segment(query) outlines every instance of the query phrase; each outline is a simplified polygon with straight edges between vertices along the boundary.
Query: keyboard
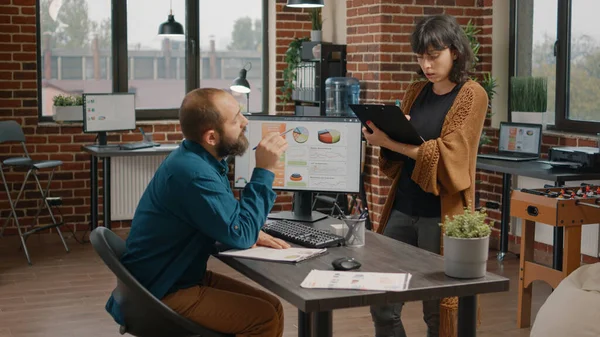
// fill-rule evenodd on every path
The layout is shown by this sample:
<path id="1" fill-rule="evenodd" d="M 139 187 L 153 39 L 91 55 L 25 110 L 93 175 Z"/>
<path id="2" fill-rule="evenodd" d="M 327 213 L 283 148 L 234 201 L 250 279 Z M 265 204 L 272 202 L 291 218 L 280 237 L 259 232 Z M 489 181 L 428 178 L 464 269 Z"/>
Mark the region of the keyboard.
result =
<path id="1" fill-rule="evenodd" d="M 155 146 L 159 144 L 152 142 L 136 142 L 132 143 L 121 144 L 119 149 L 126 150 L 134 150 L 146 148 L 150 148 Z"/>
<path id="2" fill-rule="evenodd" d="M 287 220 L 267 220 L 266 224 L 263 226 L 262 230 L 268 234 L 286 241 L 300 245 L 309 248 L 323 248 L 343 245 L 344 241 L 343 237 L 299 223 Z"/>

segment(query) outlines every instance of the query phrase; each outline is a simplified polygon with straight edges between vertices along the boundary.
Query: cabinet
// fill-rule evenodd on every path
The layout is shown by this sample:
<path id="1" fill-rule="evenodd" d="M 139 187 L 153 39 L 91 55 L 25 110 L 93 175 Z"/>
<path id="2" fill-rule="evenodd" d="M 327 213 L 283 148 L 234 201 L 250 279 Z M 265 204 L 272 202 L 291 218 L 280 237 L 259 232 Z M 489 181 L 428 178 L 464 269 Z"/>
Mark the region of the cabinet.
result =
<path id="1" fill-rule="evenodd" d="M 325 116 L 325 81 L 331 77 L 346 77 L 346 45 L 342 45 L 320 42 L 304 41 L 301 47 L 301 61 L 296 71 L 296 79 L 294 82 L 294 89 L 292 92 L 292 99 L 295 103 L 295 114 L 299 116 Z"/>

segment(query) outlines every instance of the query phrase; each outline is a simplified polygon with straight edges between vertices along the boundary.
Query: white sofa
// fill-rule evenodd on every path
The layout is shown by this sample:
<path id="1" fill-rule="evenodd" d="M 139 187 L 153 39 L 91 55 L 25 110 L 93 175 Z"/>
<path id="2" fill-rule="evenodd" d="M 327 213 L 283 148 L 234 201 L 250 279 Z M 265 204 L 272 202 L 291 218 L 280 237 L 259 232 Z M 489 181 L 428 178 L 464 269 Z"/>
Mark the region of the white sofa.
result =
<path id="1" fill-rule="evenodd" d="M 581 266 L 563 280 L 547 299 L 538 312 L 531 330 L 530 337 L 564 337 L 568 336 L 579 337 L 600 337 L 600 262 L 598 263 Z"/>

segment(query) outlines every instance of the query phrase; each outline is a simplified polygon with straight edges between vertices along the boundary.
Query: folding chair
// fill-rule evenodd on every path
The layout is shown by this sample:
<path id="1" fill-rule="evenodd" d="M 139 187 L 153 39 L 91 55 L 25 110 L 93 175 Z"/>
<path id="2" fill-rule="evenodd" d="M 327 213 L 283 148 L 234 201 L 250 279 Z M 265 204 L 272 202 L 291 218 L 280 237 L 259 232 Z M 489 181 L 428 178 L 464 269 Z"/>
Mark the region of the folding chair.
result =
<path id="1" fill-rule="evenodd" d="M 0 232 L 0 237 L 2 237 L 5 229 L 13 216 L 27 260 L 30 265 L 32 264 L 26 245 L 26 239 L 30 235 L 43 230 L 51 228 L 55 228 L 67 252 L 70 251 L 59 228 L 63 223 L 58 223 L 52 211 L 49 201 L 49 190 L 55 169 L 61 165 L 63 161 L 53 160 L 35 160 L 31 159 L 25 145 L 25 136 L 19 124 L 14 121 L 4 121 L 0 123 L 0 144 L 8 142 L 21 142 L 25 155 L 24 157 L 9 158 L 0 162 L 0 175 L 7 194 L 7 196 L 11 210 Z M 24 190 L 30 176 L 34 177 L 37 187 L 41 194 L 42 203 L 38 202 L 38 208 L 33 223 L 28 231 L 23 231 L 20 225 L 16 211 L 18 202 L 23 194 Z M 26 169 L 27 173 L 16 198 L 13 203 L 11 196 L 11 192 L 4 174 L 4 167 L 16 169 L 17 168 Z M 52 224 L 43 226 L 36 226 L 40 214 L 44 205 L 45 205 L 52 220 Z M 37 174 L 38 169 L 52 169 L 45 189 L 43 189 Z"/>

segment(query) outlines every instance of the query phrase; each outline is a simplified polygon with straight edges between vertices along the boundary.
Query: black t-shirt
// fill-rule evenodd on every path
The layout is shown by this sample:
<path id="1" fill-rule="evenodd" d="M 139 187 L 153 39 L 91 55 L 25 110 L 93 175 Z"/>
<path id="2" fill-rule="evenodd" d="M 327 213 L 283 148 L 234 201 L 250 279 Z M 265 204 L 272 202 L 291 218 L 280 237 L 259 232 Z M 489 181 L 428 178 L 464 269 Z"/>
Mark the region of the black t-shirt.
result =
<path id="1" fill-rule="evenodd" d="M 410 112 L 411 119 L 411 123 L 422 137 L 425 141 L 435 139 L 440 137 L 441 131 L 445 118 L 457 95 L 463 84 L 457 84 L 449 93 L 442 95 L 438 95 L 434 93 L 432 88 L 433 84 L 430 81 L 422 90 L 414 102 Z M 414 182 L 411 178 L 416 163 L 414 159 L 405 157 L 404 163 L 399 180 L 394 205 L 394 209 L 409 215 L 425 217 L 441 217 L 441 204 L 439 196 L 423 191 L 418 184 Z"/>

